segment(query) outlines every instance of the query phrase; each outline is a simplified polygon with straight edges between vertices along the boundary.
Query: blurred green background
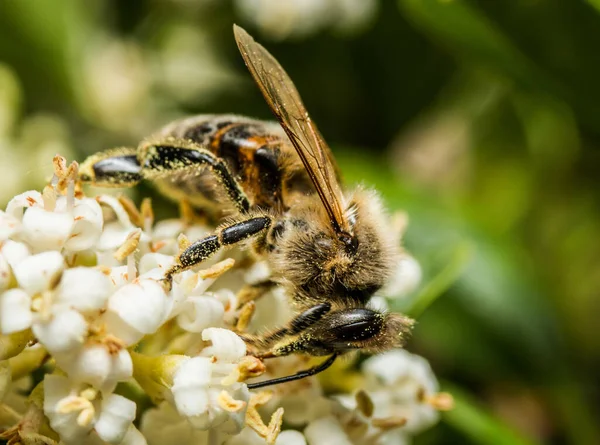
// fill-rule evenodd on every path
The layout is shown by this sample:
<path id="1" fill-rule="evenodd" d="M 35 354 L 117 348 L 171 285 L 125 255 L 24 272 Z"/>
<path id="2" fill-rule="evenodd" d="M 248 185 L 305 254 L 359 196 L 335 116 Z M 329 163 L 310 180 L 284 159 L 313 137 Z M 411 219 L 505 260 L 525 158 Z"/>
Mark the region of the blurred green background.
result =
<path id="1" fill-rule="evenodd" d="M 419 319 L 409 349 L 428 358 L 446 390 L 453 392 L 457 405 L 438 426 L 416 438 L 418 444 L 472 444 L 600 444 L 600 337 L 598 329 L 600 310 L 600 0 L 302 0 L 189 0 L 99 1 L 2 0 L 0 6 L 0 197 L 3 203 L 22 190 L 42 185 L 51 172 L 50 159 L 57 151 L 71 160 L 114 145 L 132 145 L 170 119 L 189 114 L 231 112 L 270 119 L 269 111 L 242 63 L 232 36 L 232 22 L 240 24 L 270 49 L 294 79 L 312 116 L 332 146 L 348 182 L 362 182 L 379 187 L 392 209 L 405 209 L 411 220 L 405 243 L 422 264 L 425 282 L 417 293 L 396 304 Z M 159 200 L 162 211 L 176 211 L 174 205 Z M 137 191 L 138 195 L 153 192 L 148 187 Z"/>

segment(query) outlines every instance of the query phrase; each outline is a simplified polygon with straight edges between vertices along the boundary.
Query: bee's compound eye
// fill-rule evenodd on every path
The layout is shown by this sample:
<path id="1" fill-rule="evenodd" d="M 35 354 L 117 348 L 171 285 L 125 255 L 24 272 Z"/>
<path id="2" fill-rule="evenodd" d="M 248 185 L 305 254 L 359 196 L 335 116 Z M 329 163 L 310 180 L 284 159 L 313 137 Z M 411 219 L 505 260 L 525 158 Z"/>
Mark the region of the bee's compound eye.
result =
<path id="1" fill-rule="evenodd" d="M 331 329 L 330 334 L 338 341 L 344 342 L 353 341 L 360 341 L 369 339 L 380 333 L 382 327 L 383 319 L 382 314 L 372 310 L 364 308 L 355 308 L 339 314 L 339 318 L 341 323 Z"/>

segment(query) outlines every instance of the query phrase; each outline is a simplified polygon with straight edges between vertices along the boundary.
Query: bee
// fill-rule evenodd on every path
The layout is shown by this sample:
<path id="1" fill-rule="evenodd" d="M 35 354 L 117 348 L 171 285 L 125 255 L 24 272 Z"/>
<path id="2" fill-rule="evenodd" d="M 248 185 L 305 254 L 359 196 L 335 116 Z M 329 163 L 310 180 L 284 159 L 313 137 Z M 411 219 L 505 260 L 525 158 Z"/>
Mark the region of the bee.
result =
<path id="1" fill-rule="evenodd" d="M 81 181 L 108 187 L 130 187 L 144 180 L 153 181 L 164 194 L 176 199 L 185 199 L 194 205 L 229 217 L 210 235 L 194 242 L 179 254 L 173 267 L 166 272 L 165 281 L 171 282 L 173 275 L 198 265 L 222 249 L 243 244 L 268 263 L 272 272 L 270 284 L 282 286 L 290 297 L 296 315 L 287 325 L 262 335 L 240 334 L 248 345 L 251 354 L 264 359 L 296 353 L 329 357 L 320 364 L 292 375 L 249 384 L 251 389 L 303 378 L 325 370 L 342 354 L 358 350 L 375 353 L 402 346 L 412 326 L 412 319 L 397 313 L 384 313 L 369 306 L 369 300 L 391 277 L 399 262 L 399 243 L 376 192 L 365 188 L 343 189 L 333 155 L 305 108 L 296 87 L 276 59 L 244 30 L 234 24 L 234 36 L 245 63 L 278 122 L 266 122 L 233 115 L 202 115 L 173 122 L 134 148 L 111 149 L 91 156 L 80 166 Z"/>

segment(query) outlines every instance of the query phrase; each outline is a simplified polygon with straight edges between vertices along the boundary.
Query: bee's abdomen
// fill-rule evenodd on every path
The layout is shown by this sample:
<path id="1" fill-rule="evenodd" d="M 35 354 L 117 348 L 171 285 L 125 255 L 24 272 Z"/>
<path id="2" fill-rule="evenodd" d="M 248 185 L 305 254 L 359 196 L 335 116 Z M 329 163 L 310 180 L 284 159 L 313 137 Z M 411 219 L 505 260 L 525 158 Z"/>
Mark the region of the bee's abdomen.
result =
<path id="1" fill-rule="evenodd" d="M 186 119 L 169 125 L 160 132 L 164 135 L 168 135 L 192 141 L 202 146 L 224 160 L 231 172 L 235 175 L 254 206 L 269 207 L 281 207 L 283 176 L 281 157 L 283 145 L 287 143 L 287 138 L 279 126 L 275 124 L 232 115 L 205 115 Z M 208 200 L 215 198 L 210 190 L 203 191 L 201 186 L 196 193 L 204 194 Z M 198 180 L 197 184 L 204 182 Z M 186 188 L 190 188 L 188 183 Z"/>

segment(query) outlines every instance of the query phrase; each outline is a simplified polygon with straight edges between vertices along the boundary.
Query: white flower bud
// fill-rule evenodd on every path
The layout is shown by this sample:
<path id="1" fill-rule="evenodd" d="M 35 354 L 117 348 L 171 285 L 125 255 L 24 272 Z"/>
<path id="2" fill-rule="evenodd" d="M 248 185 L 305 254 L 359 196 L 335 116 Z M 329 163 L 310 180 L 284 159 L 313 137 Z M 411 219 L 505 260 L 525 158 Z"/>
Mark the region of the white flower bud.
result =
<path id="1" fill-rule="evenodd" d="M 30 256 L 24 259 L 14 266 L 13 271 L 20 287 L 26 291 L 31 295 L 47 290 L 56 279 L 58 274 L 62 272 L 64 265 L 64 261 L 62 255 L 56 251 L 49 251 Z"/>
<path id="2" fill-rule="evenodd" d="M 11 289 L 0 294 L 0 333 L 7 334 L 21 331 L 30 327 L 33 320 L 33 316 L 30 309 L 31 303 L 31 298 L 26 292 L 21 289 Z"/>

